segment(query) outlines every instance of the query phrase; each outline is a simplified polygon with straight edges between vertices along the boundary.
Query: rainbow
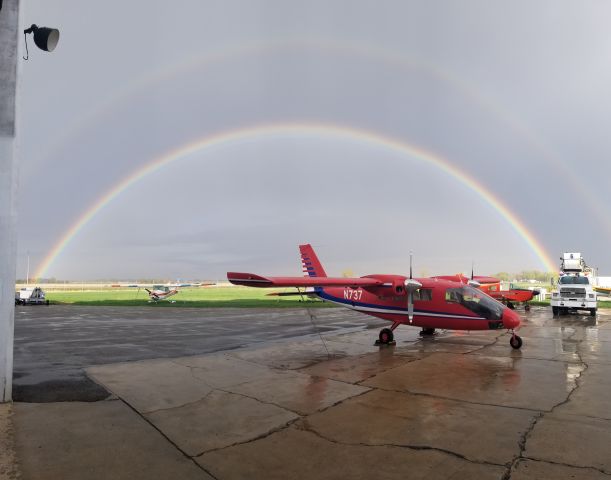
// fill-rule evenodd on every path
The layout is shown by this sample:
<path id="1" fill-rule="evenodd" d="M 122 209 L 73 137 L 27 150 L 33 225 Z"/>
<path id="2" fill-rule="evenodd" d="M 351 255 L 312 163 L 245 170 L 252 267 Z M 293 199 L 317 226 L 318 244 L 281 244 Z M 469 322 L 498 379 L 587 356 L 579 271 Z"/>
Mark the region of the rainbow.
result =
<path id="1" fill-rule="evenodd" d="M 445 159 L 424 149 L 396 139 L 374 132 L 357 128 L 333 124 L 317 123 L 281 123 L 258 125 L 212 134 L 183 145 L 160 156 L 135 171 L 108 191 L 84 212 L 80 217 L 64 234 L 42 261 L 35 274 L 36 278 L 42 278 L 68 245 L 89 222 L 106 206 L 132 185 L 149 175 L 178 160 L 200 151 L 233 143 L 264 138 L 311 135 L 337 138 L 376 145 L 426 162 L 438 168 L 470 189 L 495 210 L 519 234 L 547 271 L 554 271 L 555 267 L 549 256 L 539 242 L 518 217 L 486 188 L 474 179 Z"/>

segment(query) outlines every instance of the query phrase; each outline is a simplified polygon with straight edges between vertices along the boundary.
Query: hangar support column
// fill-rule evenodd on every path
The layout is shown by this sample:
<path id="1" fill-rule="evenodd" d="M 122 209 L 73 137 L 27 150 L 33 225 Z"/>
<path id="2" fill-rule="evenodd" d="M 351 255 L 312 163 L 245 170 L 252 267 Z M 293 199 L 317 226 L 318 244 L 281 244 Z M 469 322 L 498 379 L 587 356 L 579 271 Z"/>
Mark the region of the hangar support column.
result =
<path id="1" fill-rule="evenodd" d="M 12 395 L 15 277 L 16 273 L 17 165 L 15 158 L 15 131 L 18 41 L 18 26 L 19 0 L 0 0 L 0 402 L 11 401 Z"/>

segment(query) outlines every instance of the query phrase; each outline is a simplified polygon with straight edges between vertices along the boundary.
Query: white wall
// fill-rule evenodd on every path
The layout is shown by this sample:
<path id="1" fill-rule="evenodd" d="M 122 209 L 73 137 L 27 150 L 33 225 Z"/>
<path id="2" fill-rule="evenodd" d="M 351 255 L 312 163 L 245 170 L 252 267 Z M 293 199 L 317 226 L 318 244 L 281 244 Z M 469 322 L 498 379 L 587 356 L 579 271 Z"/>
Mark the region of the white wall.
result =
<path id="1" fill-rule="evenodd" d="M 12 396 L 14 317 L 14 302 L 16 263 L 16 221 L 17 175 L 14 157 L 15 143 L 15 114 L 18 43 L 18 22 L 19 0 L 4 0 L 0 15 L 0 402 L 10 401 Z"/>

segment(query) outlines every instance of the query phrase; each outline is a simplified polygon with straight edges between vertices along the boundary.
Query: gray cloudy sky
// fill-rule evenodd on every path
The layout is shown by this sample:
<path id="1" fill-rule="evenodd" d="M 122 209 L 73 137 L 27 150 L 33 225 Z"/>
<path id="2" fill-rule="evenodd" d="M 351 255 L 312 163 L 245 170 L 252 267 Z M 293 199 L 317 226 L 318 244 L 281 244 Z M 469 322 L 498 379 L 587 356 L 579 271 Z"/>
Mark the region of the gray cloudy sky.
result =
<path id="1" fill-rule="evenodd" d="M 555 262 L 562 251 L 580 251 L 603 274 L 611 275 L 610 152 L 611 98 L 611 3 L 599 1 L 284 1 L 117 1 L 95 2 L 22 0 L 22 25 L 48 25 L 61 29 L 60 43 L 52 55 L 30 47 L 30 60 L 21 64 L 18 145 L 21 171 L 18 276 L 24 278 L 28 251 L 33 271 L 83 213 L 118 183 L 162 155 L 188 143 L 223 132 L 270 123 L 323 123 L 364 130 L 423 148 L 443 158 L 487 188 L 521 220 Z M 313 243 L 329 273 L 405 273 L 413 249 L 417 274 L 468 272 L 473 259 L 479 274 L 545 268 L 540 258 L 499 212 L 457 179 L 417 157 L 338 135 L 315 135 L 305 132 L 290 135 L 253 137 L 197 152 L 139 180 L 111 201 L 74 236 L 44 274 L 64 279 L 133 278 L 222 278 L 228 269 L 274 274 L 301 274 L 296 244 Z"/>

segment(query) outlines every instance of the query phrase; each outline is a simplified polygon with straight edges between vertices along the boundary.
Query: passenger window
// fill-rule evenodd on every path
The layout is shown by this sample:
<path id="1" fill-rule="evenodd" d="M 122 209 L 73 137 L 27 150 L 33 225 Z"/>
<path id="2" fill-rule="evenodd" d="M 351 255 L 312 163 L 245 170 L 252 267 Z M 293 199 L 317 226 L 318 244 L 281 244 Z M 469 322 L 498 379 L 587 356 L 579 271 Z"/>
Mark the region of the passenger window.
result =
<path id="1" fill-rule="evenodd" d="M 432 301 L 432 289 L 424 288 L 423 289 L 419 289 L 414 292 L 414 301 Z"/>

